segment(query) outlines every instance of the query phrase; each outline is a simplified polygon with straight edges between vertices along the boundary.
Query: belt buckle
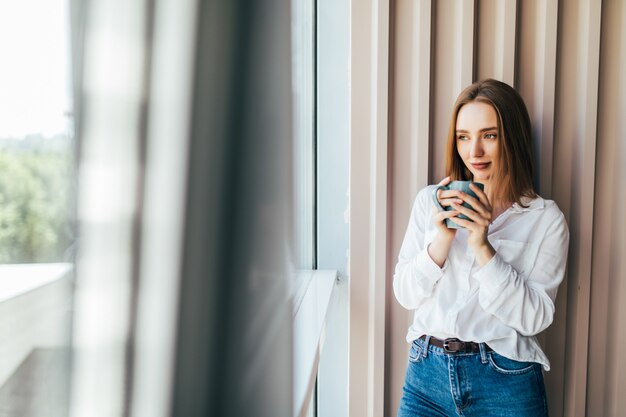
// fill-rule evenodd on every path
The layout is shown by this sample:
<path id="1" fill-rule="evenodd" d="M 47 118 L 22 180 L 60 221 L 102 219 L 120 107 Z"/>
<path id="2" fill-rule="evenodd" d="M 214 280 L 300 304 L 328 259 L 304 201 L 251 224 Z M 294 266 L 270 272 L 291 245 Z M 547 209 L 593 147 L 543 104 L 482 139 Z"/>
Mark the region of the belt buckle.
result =
<path id="1" fill-rule="evenodd" d="M 450 354 L 454 353 L 458 353 L 461 349 L 463 349 L 464 342 L 456 338 L 448 338 L 443 341 L 443 348 L 444 352 Z M 454 350 L 450 349 L 450 343 L 459 343 L 461 346 Z"/>

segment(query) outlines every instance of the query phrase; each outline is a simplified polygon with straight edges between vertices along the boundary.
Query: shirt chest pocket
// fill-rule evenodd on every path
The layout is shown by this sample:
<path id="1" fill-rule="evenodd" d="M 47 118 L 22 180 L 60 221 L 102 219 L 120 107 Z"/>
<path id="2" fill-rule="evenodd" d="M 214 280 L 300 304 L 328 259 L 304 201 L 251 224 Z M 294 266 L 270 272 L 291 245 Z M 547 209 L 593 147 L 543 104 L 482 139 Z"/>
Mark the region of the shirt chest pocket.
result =
<path id="1" fill-rule="evenodd" d="M 500 239 L 496 241 L 496 250 L 501 259 L 512 266 L 517 272 L 527 278 L 531 271 L 536 255 L 532 245 L 519 241 Z"/>

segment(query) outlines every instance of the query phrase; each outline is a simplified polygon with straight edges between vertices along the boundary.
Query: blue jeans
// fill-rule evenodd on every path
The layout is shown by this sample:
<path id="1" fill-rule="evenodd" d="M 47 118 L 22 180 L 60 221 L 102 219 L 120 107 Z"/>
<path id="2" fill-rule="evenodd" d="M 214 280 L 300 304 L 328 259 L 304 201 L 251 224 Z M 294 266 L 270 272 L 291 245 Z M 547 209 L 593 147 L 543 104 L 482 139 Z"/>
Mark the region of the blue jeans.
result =
<path id="1" fill-rule="evenodd" d="M 430 345 L 426 346 L 426 342 L 419 339 L 414 341 L 411 348 L 403 393 L 397 417 L 436 416 L 479 416 L 483 417 L 496 416 L 535 417 L 548 415 L 546 397 L 541 365 L 536 363 L 514 361 L 487 349 L 483 343 L 479 353 L 467 353 L 447 354 L 440 348 Z"/>

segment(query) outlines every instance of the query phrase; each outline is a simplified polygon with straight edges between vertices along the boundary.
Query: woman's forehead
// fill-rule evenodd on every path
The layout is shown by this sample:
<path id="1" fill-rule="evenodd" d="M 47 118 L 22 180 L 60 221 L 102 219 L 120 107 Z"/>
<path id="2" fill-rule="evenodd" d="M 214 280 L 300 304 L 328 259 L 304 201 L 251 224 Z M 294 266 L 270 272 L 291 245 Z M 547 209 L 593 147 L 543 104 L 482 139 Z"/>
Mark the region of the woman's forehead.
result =
<path id="1" fill-rule="evenodd" d="M 466 130 L 470 131 L 483 129 L 487 127 L 497 127 L 498 123 L 497 114 L 494 108 L 488 103 L 473 101 L 462 106 L 459 111 L 457 116 L 456 125 L 456 130 Z"/>

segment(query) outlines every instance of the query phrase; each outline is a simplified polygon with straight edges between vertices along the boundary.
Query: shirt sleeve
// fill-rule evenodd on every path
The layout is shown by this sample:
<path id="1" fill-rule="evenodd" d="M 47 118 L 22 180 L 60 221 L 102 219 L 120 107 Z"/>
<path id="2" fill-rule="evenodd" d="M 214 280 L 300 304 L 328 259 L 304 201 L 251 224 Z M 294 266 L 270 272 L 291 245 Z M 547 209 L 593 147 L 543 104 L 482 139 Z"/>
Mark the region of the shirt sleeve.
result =
<path id="1" fill-rule="evenodd" d="M 426 222 L 430 219 L 431 206 L 430 201 L 430 186 L 419 192 L 414 203 L 405 236 L 402 244 L 394 274 L 393 283 L 394 294 L 399 303 L 407 309 L 416 309 L 426 299 L 432 295 L 435 286 L 444 273 L 447 266 L 447 260 L 441 269 L 430 257 L 424 244 Z"/>
<path id="2" fill-rule="evenodd" d="M 555 310 L 554 301 L 556 297 L 558 287 L 564 277 L 566 268 L 569 239 L 569 232 L 563 214 L 559 212 L 559 217 L 549 226 L 540 244 L 535 262 L 527 277 L 522 276 L 511 265 L 507 263 L 497 254 L 473 276 L 480 281 L 479 302 L 482 308 L 522 335 L 527 336 L 536 335 L 548 327 L 552 322 Z"/>

